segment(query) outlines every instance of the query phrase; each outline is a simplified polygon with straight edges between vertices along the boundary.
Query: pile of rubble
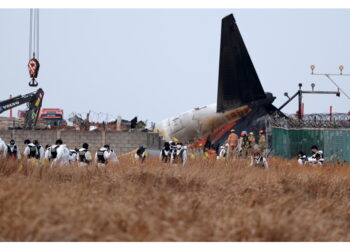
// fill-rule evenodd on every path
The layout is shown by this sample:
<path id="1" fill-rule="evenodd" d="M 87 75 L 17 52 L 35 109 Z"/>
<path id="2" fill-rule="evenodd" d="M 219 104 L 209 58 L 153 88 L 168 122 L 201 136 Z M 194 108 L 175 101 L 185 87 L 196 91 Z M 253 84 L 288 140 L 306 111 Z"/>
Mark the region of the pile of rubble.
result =
<path id="1" fill-rule="evenodd" d="M 24 126 L 24 118 L 8 117 L 0 117 L 0 130 L 20 129 L 22 129 Z M 42 119 L 38 119 L 37 123 L 36 124 L 36 129 L 47 129 L 48 127 Z"/>
<path id="2" fill-rule="evenodd" d="M 6 117 L 0 117 L 0 130 L 7 130 L 11 128 L 16 128 L 23 127 L 24 125 L 24 121 L 23 117 L 22 119 Z"/>

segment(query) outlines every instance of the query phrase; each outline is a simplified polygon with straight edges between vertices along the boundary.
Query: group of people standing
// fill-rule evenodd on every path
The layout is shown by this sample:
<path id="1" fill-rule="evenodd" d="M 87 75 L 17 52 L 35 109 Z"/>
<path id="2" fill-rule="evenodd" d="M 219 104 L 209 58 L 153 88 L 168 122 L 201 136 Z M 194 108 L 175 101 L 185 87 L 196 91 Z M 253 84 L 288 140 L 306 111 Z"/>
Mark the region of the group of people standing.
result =
<path id="1" fill-rule="evenodd" d="M 92 163 L 97 163 L 97 167 L 105 167 L 109 162 L 114 163 L 118 163 L 118 158 L 114 150 L 110 149 L 109 145 L 105 145 L 98 150 L 95 155 L 94 160 L 90 151 L 88 143 L 83 143 L 81 148 L 70 149 L 65 145 L 61 139 L 57 139 L 54 145 L 46 145 L 45 148 L 41 146 L 37 139 L 32 142 L 27 138 L 24 142 L 24 149 L 22 157 L 33 162 L 40 163 L 47 161 L 51 163 L 51 167 L 53 167 L 76 164 L 80 167 L 86 167 Z M 9 144 L 6 144 L 0 137 L 0 156 L 9 160 L 21 160 L 21 154 L 14 140 L 12 138 Z"/>
<path id="2" fill-rule="evenodd" d="M 228 137 L 225 143 L 216 150 L 217 158 L 218 159 L 234 160 L 238 158 L 252 158 L 252 165 L 261 165 L 268 168 L 266 157 L 266 141 L 265 132 L 262 130 L 259 131 L 258 141 L 256 141 L 253 131 L 248 134 L 245 130 L 241 132 L 240 137 L 236 134 L 234 129 L 231 129 Z M 168 141 L 170 142 L 165 142 L 163 147 L 160 152 L 159 158 L 161 162 L 165 163 L 176 164 L 180 164 L 185 165 L 187 161 L 188 157 L 188 152 L 187 147 L 180 142 Z"/>
<path id="3" fill-rule="evenodd" d="M 247 131 L 242 131 L 239 138 L 234 129 L 231 129 L 230 134 L 225 144 L 221 148 L 219 155 L 220 158 L 234 159 L 240 157 L 247 157 L 257 155 L 266 156 L 266 138 L 264 130 L 260 130 L 258 140 L 257 142 L 253 132 L 247 133 Z"/>
<path id="4" fill-rule="evenodd" d="M 168 141 L 170 142 L 165 142 L 163 147 L 160 152 L 159 158 L 161 162 L 165 163 L 176 164 L 180 164 L 184 166 L 186 164 L 188 156 L 187 147 L 183 145 L 184 144 L 180 142 Z"/>
<path id="5" fill-rule="evenodd" d="M 70 149 L 65 145 L 61 139 L 57 139 L 54 145 L 41 146 L 38 140 L 32 141 L 28 139 L 24 140 L 24 149 L 22 154 L 12 138 L 7 145 L 0 137 L 0 158 L 17 161 L 22 158 L 37 163 L 50 162 L 51 167 L 70 165 L 76 165 L 80 167 L 86 167 L 91 164 L 95 163 L 98 167 L 103 168 L 109 163 L 118 163 L 119 161 L 116 152 L 111 149 L 109 145 L 105 145 L 97 150 L 93 159 L 88 143 L 83 143 L 81 148 Z M 264 130 L 260 130 L 258 139 L 257 141 L 252 131 L 248 134 L 245 130 L 241 132 L 240 137 L 236 134 L 234 129 L 231 129 L 230 133 L 224 145 L 220 146 L 217 155 L 217 159 L 234 160 L 240 158 L 251 158 L 251 165 L 268 167 L 266 151 L 266 138 Z M 179 164 L 184 166 L 188 158 L 188 149 L 180 142 L 170 141 L 165 143 L 159 154 L 159 160 L 164 163 L 175 165 Z M 309 165 L 323 165 L 324 160 L 323 151 L 319 150 L 317 146 L 313 145 L 311 149 L 312 156 L 308 158 L 304 152 L 298 152 L 298 163 L 302 165 L 308 164 Z M 135 152 L 134 159 L 143 163 L 148 155 L 145 146 L 140 146 Z"/>
<path id="6" fill-rule="evenodd" d="M 264 130 L 259 130 L 259 135 L 257 141 L 253 132 L 248 133 L 247 131 L 241 131 L 240 137 L 236 134 L 234 129 L 231 129 L 228 137 L 224 145 L 220 147 L 217 158 L 220 159 L 234 160 L 240 158 L 251 158 L 251 165 L 260 165 L 266 168 L 268 167 L 266 152 L 266 138 Z"/>

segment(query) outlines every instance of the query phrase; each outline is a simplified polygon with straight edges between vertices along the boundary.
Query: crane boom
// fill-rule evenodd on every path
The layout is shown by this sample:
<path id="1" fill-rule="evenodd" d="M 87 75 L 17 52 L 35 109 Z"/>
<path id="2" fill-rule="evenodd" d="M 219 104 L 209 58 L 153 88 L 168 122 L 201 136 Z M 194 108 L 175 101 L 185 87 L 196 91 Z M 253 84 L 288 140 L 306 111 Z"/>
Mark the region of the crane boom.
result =
<path id="1" fill-rule="evenodd" d="M 26 103 L 28 107 L 28 111 L 26 113 L 24 123 L 24 129 L 34 129 L 37 121 L 42 104 L 44 93 L 44 92 L 40 87 L 37 91 L 29 93 L 25 95 L 21 95 L 8 99 L 9 100 L 0 101 L 0 114 L 10 109 L 21 105 Z"/>

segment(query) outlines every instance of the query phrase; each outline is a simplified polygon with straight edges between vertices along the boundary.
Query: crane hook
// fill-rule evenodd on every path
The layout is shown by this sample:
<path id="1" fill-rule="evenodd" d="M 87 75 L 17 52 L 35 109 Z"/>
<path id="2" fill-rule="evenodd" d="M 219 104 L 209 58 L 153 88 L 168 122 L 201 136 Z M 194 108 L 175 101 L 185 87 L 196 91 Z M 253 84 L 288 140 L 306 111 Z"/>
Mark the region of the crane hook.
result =
<path id="1" fill-rule="evenodd" d="M 38 86 L 38 82 L 34 79 L 37 78 L 40 66 L 40 64 L 38 60 L 34 57 L 33 58 L 29 60 L 28 65 L 29 74 L 31 78 L 31 81 L 29 82 L 29 86 L 34 87 Z"/>

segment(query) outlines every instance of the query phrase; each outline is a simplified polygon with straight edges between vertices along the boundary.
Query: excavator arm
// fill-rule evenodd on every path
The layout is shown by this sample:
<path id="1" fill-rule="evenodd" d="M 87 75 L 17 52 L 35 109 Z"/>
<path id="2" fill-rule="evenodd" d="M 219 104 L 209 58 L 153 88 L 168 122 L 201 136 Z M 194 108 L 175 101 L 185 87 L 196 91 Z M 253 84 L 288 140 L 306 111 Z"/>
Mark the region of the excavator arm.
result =
<path id="1" fill-rule="evenodd" d="M 24 124 L 24 129 L 31 129 L 35 128 L 35 127 L 39 114 L 42 104 L 44 93 L 44 92 L 40 87 L 37 91 L 29 93 L 25 95 L 20 95 L 9 99 L 4 101 L 0 101 L 0 114 L 12 108 L 14 108 L 21 105 L 26 103 L 28 107 L 28 111 L 26 113 Z"/>

